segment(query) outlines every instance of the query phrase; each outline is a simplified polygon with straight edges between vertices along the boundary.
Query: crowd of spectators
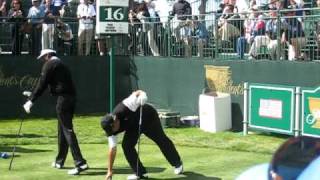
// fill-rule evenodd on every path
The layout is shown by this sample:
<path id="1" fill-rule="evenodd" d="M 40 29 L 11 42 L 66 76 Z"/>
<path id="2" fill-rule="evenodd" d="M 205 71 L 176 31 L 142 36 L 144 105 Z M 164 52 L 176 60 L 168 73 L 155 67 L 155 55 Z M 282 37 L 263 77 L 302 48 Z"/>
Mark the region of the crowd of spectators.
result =
<path id="1" fill-rule="evenodd" d="M 306 33 L 312 34 L 305 24 L 306 14 L 310 14 L 310 9 L 304 9 L 304 0 L 251 0 L 250 3 L 248 12 L 238 12 L 237 4 L 237 0 L 228 0 L 221 3 L 221 15 L 218 19 L 218 33 L 214 35 L 220 40 L 218 45 L 223 46 L 226 42 L 231 41 L 235 42 L 235 48 L 239 58 L 243 59 L 246 51 L 249 55 L 248 59 L 257 59 L 263 48 L 270 59 L 306 60 L 307 58 L 303 50 L 307 43 Z"/>
<path id="2" fill-rule="evenodd" d="M 8 6 L 9 1 L 2 0 L 0 10 L 2 27 L 6 24 L 10 25 L 11 43 L 11 51 L 13 55 L 21 55 L 23 42 L 26 38 L 28 41 L 28 53 L 34 55 L 38 55 L 41 49 L 58 49 L 61 53 L 66 54 L 71 52 L 75 44 L 73 40 L 74 35 L 72 31 L 73 29 L 69 23 L 69 22 L 75 24 L 75 20 L 77 20 L 78 32 L 77 44 L 78 50 L 77 55 L 89 55 L 94 32 L 94 22 L 96 14 L 95 5 L 95 1 L 84 0 L 80 0 L 74 13 L 70 13 L 71 9 L 67 0 L 28 0 L 30 3 L 20 0 L 12 0 Z"/>
<path id="3" fill-rule="evenodd" d="M 215 43 L 215 49 L 222 53 L 226 44 L 231 45 L 239 58 L 258 59 L 262 49 L 271 59 L 306 60 L 304 49 L 308 41 L 307 36 L 313 33 L 316 37 L 316 44 L 320 46 L 320 26 L 318 21 L 314 20 L 315 32 L 310 32 L 310 27 L 306 23 L 306 13 L 317 15 L 317 10 L 306 10 L 304 0 L 249 0 L 248 10 L 238 9 L 240 0 L 222 0 L 216 12 L 202 15 L 194 15 L 191 4 L 186 0 L 177 0 L 173 3 L 168 16 L 168 22 L 160 22 L 160 10 L 155 0 L 133 0 L 129 7 L 129 41 L 128 50 L 136 54 L 158 56 L 165 55 L 163 50 L 168 50 L 168 44 L 178 45 L 183 52 L 179 55 L 187 57 L 195 55 L 201 57 L 205 56 L 204 49 Z M 81 0 L 72 8 L 69 0 L 31 0 L 27 3 L 21 0 L 0 0 L 0 16 L 2 22 L 10 24 L 11 44 L 11 52 L 15 55 L 21 55 L 23 43 L 27 38 L 29 54 L 35 55 L 39 53 L 41 49 L 50 48 L 57 49 L 59 53 L 68 54 L 72 53 L 82 56 L 86 56 L 91 54 L 93 42 L 97 43 L 97 50 L 100 55 L 105 55 L 111 45 L 110 38 L 99 36 L 95 31 L 96 6 L 94 0 Z M 213 24 L 206 21 L 208 16 L 216 16 Z M 320 0 L 317 0 L 317 5 L 320 6 Z"/>

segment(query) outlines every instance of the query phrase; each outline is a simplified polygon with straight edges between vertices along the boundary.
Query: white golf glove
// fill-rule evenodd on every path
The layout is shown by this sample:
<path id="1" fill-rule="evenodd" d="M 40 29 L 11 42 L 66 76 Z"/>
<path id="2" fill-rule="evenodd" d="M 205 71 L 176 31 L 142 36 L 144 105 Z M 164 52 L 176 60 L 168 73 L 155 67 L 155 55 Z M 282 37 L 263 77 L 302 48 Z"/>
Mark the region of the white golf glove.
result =
<path id="1" fill-rule="evenodd" d="M 27 114 L 28 113 L 29 115 L 30 111 L 30 110 L 33 104 L 32 101 L 28 100 L 23 106 L 23 107 Z"/>
<path id="2" fill-rule="evenodd" d="M 144 91 L 140 91 L 139 96 L 137 98 L 140 105 L 142 105 L 146 104 L 148 98 L 147 97 L 146 93 Z"/>
<path id="3" fill-rule="evenodd" d="M 22 94 L 27 97 L 30 97 L 32 93 L 33 92 L 27 91 L 23 91 L 23 93 Z"/>

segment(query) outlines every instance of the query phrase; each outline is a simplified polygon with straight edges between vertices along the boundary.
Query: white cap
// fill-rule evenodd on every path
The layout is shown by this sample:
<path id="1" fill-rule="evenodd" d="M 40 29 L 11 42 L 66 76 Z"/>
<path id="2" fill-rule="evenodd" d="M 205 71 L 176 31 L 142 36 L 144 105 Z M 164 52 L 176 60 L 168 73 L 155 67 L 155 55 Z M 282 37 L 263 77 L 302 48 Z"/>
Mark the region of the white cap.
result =
<path id="1" fill-rule="evenodd" d="M 40 54 L 37 58 L 37 59 L 41 59 L 44 55 L 51 53 L 56 53 L 56 51 L 51 49 L 42 49 Z"/>

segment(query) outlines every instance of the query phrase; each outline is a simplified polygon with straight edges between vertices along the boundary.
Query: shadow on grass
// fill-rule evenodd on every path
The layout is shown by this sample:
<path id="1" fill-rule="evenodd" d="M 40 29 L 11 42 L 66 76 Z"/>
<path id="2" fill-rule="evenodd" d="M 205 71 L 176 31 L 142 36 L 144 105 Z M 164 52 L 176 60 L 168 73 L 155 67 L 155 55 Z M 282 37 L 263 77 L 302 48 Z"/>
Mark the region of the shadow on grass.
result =
<path id="1" fill-rule="evenodd" d="M 85 173 L 79 175 L 90 176 L 94 176 L 105 175 L 106 173 L 106 168 L 89 168 L 89 170 L 84 172 Z M 116 174 L 128 174 L 128 175 L 133 173 L 131 169 L 129 168 L 114 168 L 113 173 Z M 159 173 L 164 171 L 165 169 L 166 168 L 151 167 L 147 167 L 147 171 L 150 173 Z M 69 169 L 69 167 L 66 167 L 66 169 Z"/>
<path id="2" fill-rule="evenodd" d="M 189 171 L 184 172 L 181 176 L 180 174 L 179 177 L 173 178 L 164 178 L 167 180 L 222 180 L 221 178 L 215 177 L 208 177 L 201 174 Z M 150 177 L 150 178 L 147 179 L 151 180 L 160 180 L 160 178 L 155 178 Z M 182 176 L 184 177 L 181 177 Z"/>
<path id="3" fill-rule="evenodd" d="M 44 136 L 36 134 L 21 134 L 20 133 L 19 138 L 23 137 L 24 138 L 39 138 L 44 137 Z M 16 138 L 17 136 L 17 134 L 0 134 L 0 138 Z"/>
<path id="4" fill-rule="evenodd" d="M 53 150 L 34 149 L 31 149 L 19 147 L 16 147 L 16 148 L 15 152 L 26 153 L 32 153 L 45 152 L 49 152 Z M 12 146 L 0 146 L 0 152 L 12 152 L 13 148 Z M 16 154 L 15 156 L 17 156 Z"/>
<path id="5" fill-rule="evenodd" d="M 164 178 L 167 180 L 222 180 L 221 178 L 215 177 L 208 177 L 201 174 L 189 171 L 187 171 L 175 178 Z M 90 169 L 86 171 L 79 175 L 86 176 L 95 176 L 106 175 L 106 168 L 88 168 Z M 128 174 L 128 175 L 133 173 L 131 169 L 129 168 L 115 168 L 113 172 L 115 174 Z M 151 167 L 147 167 L 148 174 L 149 173 L 159 173 L 164 171 L 165 169 L 166 168 Z M 153 178 L 149 176 L 148 180 L 159 180 L 162 178 Z M 64 167 L 67 169 L 71 169 L 73 167 Z"/>

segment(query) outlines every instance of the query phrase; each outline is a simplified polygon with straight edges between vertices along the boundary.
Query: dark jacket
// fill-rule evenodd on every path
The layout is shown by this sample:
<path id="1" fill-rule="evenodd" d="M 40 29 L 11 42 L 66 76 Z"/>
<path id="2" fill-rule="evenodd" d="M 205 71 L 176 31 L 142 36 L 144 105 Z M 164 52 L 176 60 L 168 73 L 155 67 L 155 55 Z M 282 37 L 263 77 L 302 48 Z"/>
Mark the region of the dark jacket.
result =
<path id="1" fill-rule="evenodd" d="M 118 131 L 112 134 L 116 135 L 122 132 L 129 130 L 138 130 L 140 117 L 140 107 L 134 112 L 132 111 L 121 102 L 114 109 L 112 113 L 114 115 L 120 120 L 120 127 Z M 152 106 L 148 104 L 144 104 L 142 110 L 142 126 L 141 124 L 142 132 L 148 126 L 152 125 L 155 121 L 159 121 L 159 116 L 155 108 Z"/>
<path id="2" fill-rule="evenodd" d="M 30 98 L 30 99 L 33 103 L 38 97 L 42 95 L 42 94 L 48 86 L 49 87 L 50 93 L 54 96 L 65 95 L 76 96 L 76 91 L 72 80 L 71 73 L 69 69 L 62 61 L 55 57 L 51 57 L 53 58 L 49 61 L 48 61 L 43 65 L 41 75 L 37 85 L 32 94 Z"/>
<path id="3" fill-rule="evenodd" d="M 170 15 L 172 16 L 177 15 L 177 18 L 180 20 L 185 20 L 188 19 L 186 18 L 191 19 L 192 11 L 192 9 L 189 3 L 190 2 L 188 2 L 184 0 L 180 0 L 174 4 L 173 7 L 172 11 Z"/>

